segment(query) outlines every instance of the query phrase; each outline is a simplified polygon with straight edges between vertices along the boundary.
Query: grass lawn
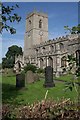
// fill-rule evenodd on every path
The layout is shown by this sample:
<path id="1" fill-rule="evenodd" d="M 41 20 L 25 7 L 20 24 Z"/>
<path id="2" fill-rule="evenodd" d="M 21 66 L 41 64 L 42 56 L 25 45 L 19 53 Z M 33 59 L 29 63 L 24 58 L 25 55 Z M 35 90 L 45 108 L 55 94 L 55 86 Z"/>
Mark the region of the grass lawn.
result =
<path id="1" fill-rule="evenodd" d="M 39 100 L 40 102 L 43 98 L 44 99 L 45 94 L 47 90 L 47 89 L 49 90 L 48 94 L 47 99 L 50 98 L 55 99 L 53 100 L 57 100 L 60 99 L 64 97 L 67 98 L 72 98 L 70 99 L 75 101 L 77 99 L 77 95 L 75 90 L 73 88 L 73 91 L 68 90 L 66 93 L 64 90 L 65 87 L 63 82 L 55 82 L 55 87 L 51 88 L 45 88 L 43 86 L 44 80 L 37 81 L 36 83 L 30 84 L 26 84 L 26 87 L 19 90 L 18 89 L 17 90 L 15 86 L 16 80 L 15 76 L 3 76 L 2 79 L 2 99 L 3 103 L 7 103 L 15 105 L 21 105 L 29 103 L 31 104 L 32 103 Z"/>
<path id="2" fill-rule="evenodd" d="M 68 75 L 64 75 L 56 78 L 54 79 L 59 80 L 66 81 L 67 82 L 75 80 L 74 79 L 74 77 L 70 74 L 66 74 Z M 77 82 L 77 80 L 74 81 Z"/>

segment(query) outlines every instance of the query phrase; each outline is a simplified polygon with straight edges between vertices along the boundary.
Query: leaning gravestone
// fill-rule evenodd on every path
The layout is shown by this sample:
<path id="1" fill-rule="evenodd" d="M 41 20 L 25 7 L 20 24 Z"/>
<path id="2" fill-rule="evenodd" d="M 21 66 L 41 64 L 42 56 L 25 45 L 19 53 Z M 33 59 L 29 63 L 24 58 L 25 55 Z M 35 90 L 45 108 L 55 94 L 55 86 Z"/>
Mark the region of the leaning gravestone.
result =
<path id="1" fill-rule="evenodd" d="M 16 87 L 19 88 L 25 87 L 25 76 L 26 75 L 22 74 L 18 73 L 20 74 L 16 74 Z"/>
<path id="2" fill-rule="evenodd" d="M 45 69 L 45 80 L 44 87 L 51 87 L 55 86 L 54 82 L 53 81 L 53 68 L 51 66 L 47 66 Z"/>
<path id="3" fill-rule="evenodd" d="M 35 79 L 34 81 L 34 73 L 31 71 L 27 71 L 26 76 L 25 74 L 25 79 L 26 83 L 34 83 Z"/>

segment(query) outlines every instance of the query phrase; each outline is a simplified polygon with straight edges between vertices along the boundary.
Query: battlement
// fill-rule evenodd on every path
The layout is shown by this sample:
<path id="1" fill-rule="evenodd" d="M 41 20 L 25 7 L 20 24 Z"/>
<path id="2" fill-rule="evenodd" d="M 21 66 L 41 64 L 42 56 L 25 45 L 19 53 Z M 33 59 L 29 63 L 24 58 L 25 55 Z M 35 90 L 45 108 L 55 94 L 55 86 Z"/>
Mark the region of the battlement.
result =
<path id="1" fill-rule="evenodd" d="M 35 15 L 33 14 L 40 16 L 49 18 L 47 17 L 49 16 L 45 13 L 40 12 L 36 11 L 34 11 L 28 14 L 26 19 L 27 19 L 33 15 Z"/>
<path id="2" fill-rule="evenodd" d="M 78 38 L 80 34 L 72 34 L 68 36 L 68 38 L 69 40 L 76 39 Z"/>
<path id="3" fill-rule="evenodd" d="M 70 35 L 62 36 L 54 39 L 43 42 L 39 44 L 37 44 L 33 46 L 34 48 L 44 46 L 51 44 L 55 44 L 59 42 L 62 42 L 74 39 L 77 39 L 79 35 L 77 34 L 72 34 Z"/>

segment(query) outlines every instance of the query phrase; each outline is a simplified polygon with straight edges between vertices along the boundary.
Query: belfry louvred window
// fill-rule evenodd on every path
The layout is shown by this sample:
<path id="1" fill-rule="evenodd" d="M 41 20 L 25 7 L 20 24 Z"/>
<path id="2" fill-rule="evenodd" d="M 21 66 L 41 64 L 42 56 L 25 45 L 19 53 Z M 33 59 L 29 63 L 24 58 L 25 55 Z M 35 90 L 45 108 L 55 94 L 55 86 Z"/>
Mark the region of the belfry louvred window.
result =
<path id="1" fill-rule="evenodd" d="M 39 20 L 39 28 L 42 28 L 42 20 Z"/>

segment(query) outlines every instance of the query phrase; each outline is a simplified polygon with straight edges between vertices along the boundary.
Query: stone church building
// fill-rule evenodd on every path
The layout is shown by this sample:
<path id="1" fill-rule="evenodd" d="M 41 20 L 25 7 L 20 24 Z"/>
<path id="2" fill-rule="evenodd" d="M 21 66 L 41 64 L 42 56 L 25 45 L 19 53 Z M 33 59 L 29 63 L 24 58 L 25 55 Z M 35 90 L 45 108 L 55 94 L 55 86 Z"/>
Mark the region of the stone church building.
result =
<path id="1" fill-rule="evenodd" d="M 14 69 L 18 70 L 19 67 L 22 67 L 29 63 L 32 64 L 33 64 L 40 68 L 45 68 L 47 66 L 52 66 L 54 71 L 54 74 L 57 76 L 61 75 L 63 70 L 62 68 L 67 66 L 69 64 L 66 62 L 66 58 L 68 54 L 75 54 L 78 48 L 79 43 L 78 42 L 78 34 L 63 36 L 55 39 L 49 40 L 48 39 L 48 15 L 44 13 L 34 11 L 34 12 L 31 13 L 27 15 L 26 22 L 26 27 L 24 43 L 24 49 L 23 56 L 20 56 L 16 57 L 15 61 L 15 65 Z"/>

